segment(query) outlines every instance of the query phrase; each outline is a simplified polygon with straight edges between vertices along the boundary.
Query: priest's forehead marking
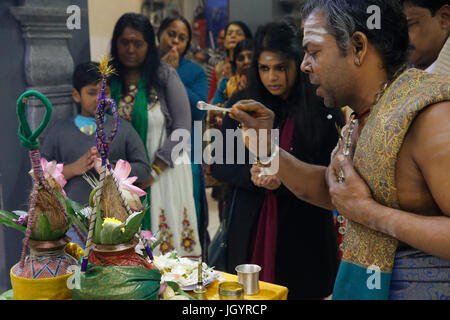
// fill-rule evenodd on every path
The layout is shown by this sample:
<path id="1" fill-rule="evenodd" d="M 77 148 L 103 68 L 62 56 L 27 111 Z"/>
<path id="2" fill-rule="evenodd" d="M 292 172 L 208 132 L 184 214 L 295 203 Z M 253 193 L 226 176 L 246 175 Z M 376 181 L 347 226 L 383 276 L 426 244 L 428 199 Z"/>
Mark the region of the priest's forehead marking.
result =
<path id="1" fill-rule="evenodd" d="M 325 42 L 325 37 L 323 36 L 330 33 L 323 27 L 321 19 L 320 21 L 316 16 L 312 15 L 306 19 L 304 26 L 304 42 L 311 41 L 321 43 Z"/>

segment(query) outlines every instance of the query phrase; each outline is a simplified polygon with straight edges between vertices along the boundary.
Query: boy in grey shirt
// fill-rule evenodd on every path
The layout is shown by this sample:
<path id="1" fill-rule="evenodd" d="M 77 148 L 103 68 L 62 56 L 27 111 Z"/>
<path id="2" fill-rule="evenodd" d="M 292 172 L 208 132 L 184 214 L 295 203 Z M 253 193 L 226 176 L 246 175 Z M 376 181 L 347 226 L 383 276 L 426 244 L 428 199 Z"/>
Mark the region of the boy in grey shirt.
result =
<path id="1" fill-rule="evenodd" d="M 75 70 L 73 77 L 73 90 L 72 94 L 74 101 L 81 106 L 80 113 L 75 117 L 55 123 L 47 132 L 41 148 L 41 156 L 49 161 L 55 160 L 64 164 L 63 174 L 67 182 L 64 189 L 69 198 L 83 205 L 87 205 L 92 189 L 83 177 L 83 173 L 92 174 L 98 179 L 98 175 L 94 167 L 95 159 L 100 157 L 96 149 L 95 122 L 95 113 L 98 102 L 98 94 L 101 83 L 101 76 L 98 70 L 98 63 L 91 62 L 78 65 Z M 149 179 L 151 169 L 147 159 L 145 148 L 137 133 L 129 122 L 120 119 L 118 131 L 109 148 L 109 161 L 114 166 L 118 159 L 127 160 L 131 166 L 130 176 L 138 176 L 136 183 L 142 183 Z M 113 121 L 111 115 L 107 115 L 104 127 L 107 135 L 111 130 Z M 76 234 L 71 229 L 68 233 L 74 242 L 83 245 Z M 106 90 L 109 97 L 109 86 Z"/>

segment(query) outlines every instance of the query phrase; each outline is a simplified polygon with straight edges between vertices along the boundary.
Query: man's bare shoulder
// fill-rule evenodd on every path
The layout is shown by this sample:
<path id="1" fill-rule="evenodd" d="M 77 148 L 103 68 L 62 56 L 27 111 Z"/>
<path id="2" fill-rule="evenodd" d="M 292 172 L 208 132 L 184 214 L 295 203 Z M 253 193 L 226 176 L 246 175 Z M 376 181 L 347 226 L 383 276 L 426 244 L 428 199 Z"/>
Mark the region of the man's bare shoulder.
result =
<path id="1" fill-rule="evenodd" d="M 450 216 L 450 198 L 447 193 L 450 188 L 450 157 L 450 101 L 447 101 L 429 106 L 420 113 L 412 124 L 407 136 L 409 153 L 424 180 L 426 187 L 442 213 Z"/>
<path id="2" fill-rule="evenodd" d="M 450 136 L 450 101 L 444 101 L 427 107 L 418 115 L 412 124 L 408 134 L 409 138 L 413 139 L 413 142 L 416 142 L 415 151 L 421 154 L 421 149 L 437 145 L 442 145 L 443 142 L 449 142 Z"/>

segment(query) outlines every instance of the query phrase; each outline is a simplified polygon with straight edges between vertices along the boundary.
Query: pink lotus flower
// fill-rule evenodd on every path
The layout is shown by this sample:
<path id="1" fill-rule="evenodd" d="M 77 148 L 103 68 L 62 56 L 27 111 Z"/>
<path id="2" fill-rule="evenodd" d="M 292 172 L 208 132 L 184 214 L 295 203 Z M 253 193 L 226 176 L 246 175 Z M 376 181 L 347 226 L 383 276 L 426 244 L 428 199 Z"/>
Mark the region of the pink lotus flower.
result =
<path id="1" fill-rule="evenodd" d="M 61 188 L 62 193 L 66 198 L 67 196 L 63 188 L 66 185 L 67 181 L 62 173 L 63 171 L 64 164 L 60 163 L 59 165 L 55 160 L 48 162 L 45 158 L 41 158 L 40 162 L 44 174 L 44 178 L 46 179 L 49 184 L 51 188 L 56 188 L 55 181 Z M 29 171 L 29 174 L 33 175 L 33 169 Z"/>
<path id="2" fill-rule="evenodd" d="M 128 204 L 133 211 L 140 211 L 144 209 L 140 200 L 140 197 L 146 195 L 147 193 L 133 184 L 139 177 L 129 177 L 131 172 L 131 168 L 130 163 L 124 160 L 120 159 L 117 162 L 113 171 L 113 174 L 119 184 L 121 190 Z"/>

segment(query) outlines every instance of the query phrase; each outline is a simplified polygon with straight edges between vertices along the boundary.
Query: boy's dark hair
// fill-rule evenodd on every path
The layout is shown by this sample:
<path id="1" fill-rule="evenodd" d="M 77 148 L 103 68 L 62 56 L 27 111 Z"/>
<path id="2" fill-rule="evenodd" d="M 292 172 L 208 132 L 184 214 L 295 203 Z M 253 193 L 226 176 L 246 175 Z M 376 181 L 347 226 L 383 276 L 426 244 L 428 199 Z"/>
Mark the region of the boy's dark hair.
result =
<path id="1" fill-rule="evenodd" d="M 73 76 L 73 86 L 81 95 L 81 89 L 86 86 L 91 84 L 95 84 L 101 81 L 102 77 L 100 72 L 98 68 L 99 64 L 98 62 L 88 62 L 82 63 L 77 65 L 74 71 Z"/>
<path id="2" fill-rule="evenodd" d="M 402 5 L 402 6 L 406 4 L 415 6 L 427 9 L 430 11 L 432 16 L 434 16 L 439 9 L 443 6 L 446 5 L 450 5 L 450 1 L 448 0 L 399 0 Z"/>
<path id="3" fill-rule="evenodd" d="M 186 47 L 183 53 L 182 52 L 182 56 L 186 56 L 185 55 L 190 48 L 191 43 L 192 39 L 192 30 L 190 25 L 186 18 L 182 16 L 177 15 L 177 16 L 168 17 L 163 20 L 160 25 L 157 35 L 158 41 L 160 41 L 160 38 L 163 32 L 175 21 L 180 21 L 184 23 L 188 31 L 188 38 Z"/>
<path id="4" fill-rule="evenodd" d="M 407 62 L 409 44 L 408 25 L 406 17 L 399 2 L 394 0 L 309 0 L 304 7 L 302 13 L 302 20 L 305 21 L 310 14 L 316 10 L 324 10 L 326 17 L 326 27 L 330 33 L 336 40 L 337 44 L 344 56 L 351 43 L 352 34 L 359 31 L 366 35 L 368 40 L 378 51 L 382 58 L 384 66 L 390 76 L 391 76 L 403 65 Z M 368 7 L 373 5 L 378 6 L 381 12 L 381 29 L 376 29 L 370 28 L 367 23 L 369 16 L 367 12 Z"/>
<path id="5" fill-rule="evenodd" d="M 77 65 L 74 71 L 73 76 L 73 86 L 78 92 L 81 95 L 82 88 L 88 85 L 95 84 L 99 83 L 102 79 L 102 76 L 98 68 L 100 64 L 97 62 L 88 62 L 82 63 Z M 79 113 L 81 113 L 81 105 L 78 103 L 76 103 L 77 111 Z M 107 80 L 107 85 L 110 85 L 110 79 Z"/>

